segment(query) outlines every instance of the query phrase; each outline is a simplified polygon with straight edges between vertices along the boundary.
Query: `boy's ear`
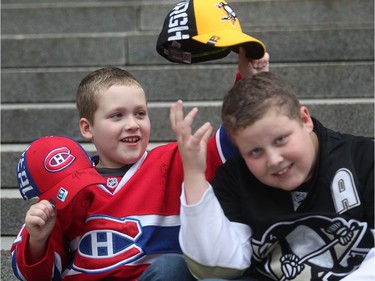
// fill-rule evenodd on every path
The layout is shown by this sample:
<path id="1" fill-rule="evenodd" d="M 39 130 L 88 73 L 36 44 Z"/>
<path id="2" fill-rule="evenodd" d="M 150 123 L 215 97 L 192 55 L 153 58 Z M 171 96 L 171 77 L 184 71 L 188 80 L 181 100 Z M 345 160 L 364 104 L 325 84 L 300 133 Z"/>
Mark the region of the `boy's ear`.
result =
<path id="1" fill-rule="evenodd" d="M 310 132 L 313 131 L 314 126 L 313 123 L 310 113 L 307 107 L 305 106 L 301 106 L 300 109 L 300 113 L 302 122 L 305 128 L 307 128 Z"/>
<path id="2" fill-rule="evenodd" d="M 79 122 L 80 131 L 83 137 L 88 140 L 92 140 L 91 127 L 90 122 L 85 118 L 81 118 Z"/>

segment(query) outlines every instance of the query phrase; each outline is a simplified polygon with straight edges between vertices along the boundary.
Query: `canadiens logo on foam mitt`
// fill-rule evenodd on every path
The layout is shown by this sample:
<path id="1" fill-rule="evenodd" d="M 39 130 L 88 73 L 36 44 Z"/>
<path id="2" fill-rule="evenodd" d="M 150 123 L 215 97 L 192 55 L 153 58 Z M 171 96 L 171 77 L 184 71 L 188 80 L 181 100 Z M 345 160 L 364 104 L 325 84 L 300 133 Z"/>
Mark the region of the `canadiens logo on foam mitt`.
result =
<path id="1" fill-rule="evenodd" d="M 243 46 L 246 51 L 247 57 L 251 59 L 259 59 L 263 57 L 266 51 L 265 45 L 259 40 L 242 32 L 241 26 L 236 14 L 230 6 L 225 1 L 211 0 L 185 0 L 175 5 L 167 16 L 165 20 L 157 41 L 156 50 L 160 55 L 173 62 L 189 64 L 222 58 L 226 56 L 232 51 L 238 52 L 238 46 Z"/>
<path id="2" fill-rule="evenodd" d="M 50 201 L 57 209 L 62 209 L 68 205 L 77 193 L 87 186 L 97 184 L 105 184 L 105 180 L 95 169 L 89 156 L 79 143 L 70 138 L 59 136 L 46 136 L 35 140 L 25 149 L 20 158 L 17 165 L 17 178 L 20 192 L 22 197 L 26 200 L 36 197 Z"/>

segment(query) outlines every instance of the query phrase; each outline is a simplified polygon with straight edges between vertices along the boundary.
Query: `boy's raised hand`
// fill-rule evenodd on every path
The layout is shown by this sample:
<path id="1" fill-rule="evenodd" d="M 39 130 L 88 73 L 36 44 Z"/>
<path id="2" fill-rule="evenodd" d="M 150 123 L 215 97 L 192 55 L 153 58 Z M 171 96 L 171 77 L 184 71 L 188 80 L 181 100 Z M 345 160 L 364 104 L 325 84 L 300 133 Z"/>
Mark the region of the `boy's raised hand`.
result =
<path id="1" fill-rule="evenodd" d="M 186 200 L 188 204 L 192 204 L 200 200 L 203 193 L 207 187 L 205 175 L 206 168 L 207 148 L 207 144 L 213 129 L 210 123 L 207 122 L 197 129 L 195 133 L 192 133 L 192 124 L 198 112 L 198 108 L 193 108 L 184 118 L 183 109 L 183 104 L 180 99 L 177 103 L 172 105 L 170 111 L 170 120 L 172 129 L 176 137 L 184 169 L 184 181 Z"/>
<path id="2" fill-rule="evenodd" d="M 212 127 L 208 121 L 195 131 L 195 133 L 192 132 L 192 125 L 198 112 L 198 108 L 193 108 L 184 118 L 183 107 L 183 103 L 180 99 L 177 103 L 171 106 L 170 114 L 170 118 L 172 129 L 176 137 L 178 143 L 179 149 L 184 165 L 184 169 L 194 170 L 197 172 L 205 173 L 206 165 L 206 161 L 207 143 L 212 132 Z"/>
<path id="3" fill-rule="evenodd" d="M 238 69 L 241 75 L 242 79 L 249 78 L 254 75 L 260 72 L 268 72 L 269 70 L 269 59 L 270 57 L 268 53 L 264 53 L 266 54 L 261 59 L 257 60 L 249 60 L 246 56 L 246 52 L 244 48 L 240 46 L 239 48 L 238 61 Z"/>

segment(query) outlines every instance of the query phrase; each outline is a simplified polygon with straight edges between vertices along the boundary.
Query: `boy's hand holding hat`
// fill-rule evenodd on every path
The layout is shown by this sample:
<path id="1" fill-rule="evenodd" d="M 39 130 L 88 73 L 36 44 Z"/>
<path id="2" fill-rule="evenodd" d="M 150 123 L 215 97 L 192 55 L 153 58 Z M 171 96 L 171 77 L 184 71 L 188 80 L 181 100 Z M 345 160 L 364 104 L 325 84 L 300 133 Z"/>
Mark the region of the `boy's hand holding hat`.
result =
<path id="1" fill-rule="evenodd" d="M 20 158 L 17 165 L 17 178 L 20 192 L 23 198 L 26 200 L 36 197 L 50 201 L 58 210 L 62 209 L 68 205 L 78 192 L 87 186 L 98 184 L 105 184 L 104 178 L 96 171 L 90 158 L 79 143 L 69 138 L 60 136 L 46 136 L 35 140 L 25 149 Z"/>
<path id="2" fill-rule="evenodd" d="M 266 48 L 261 41 L 242 32 L 240 24 L 236 14 L 230 6 L 225 1 L 213 0 L 186 0 L 176 4 L 167 16 L 157 42 L 156 50 L 160 55 L 173 62 L 182 63 L 194 63 L 223 58 L 233 51 L 237 52 L 240 45 L 244 47 L 248 58 L 255 60 L 262 58 L 266 52 Z"/>

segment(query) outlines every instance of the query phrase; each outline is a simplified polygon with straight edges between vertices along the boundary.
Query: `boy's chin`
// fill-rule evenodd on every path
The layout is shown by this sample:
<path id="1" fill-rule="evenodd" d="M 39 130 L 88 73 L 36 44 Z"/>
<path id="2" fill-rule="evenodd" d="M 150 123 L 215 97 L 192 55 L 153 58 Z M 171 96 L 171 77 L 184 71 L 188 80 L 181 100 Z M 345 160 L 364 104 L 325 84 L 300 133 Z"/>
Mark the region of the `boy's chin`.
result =
<path id="1" fill-rule="evenodd" d="M 141 151 L 133 152 L 127 154 L 123 159 L 123 163 L 127 165 L 129 164 L 133 164 L 140 160 L 144 154 L 145 150 Z"/>
<path id="2" fill-rule="evenodd" d="M 290 192 L 293 191 L 298 188 L 299 185 L 300 187 L 300 184 L 283 184 L 279 182 L 271 185 L 270 186 L 274 188 L 279 189 Z"/>

